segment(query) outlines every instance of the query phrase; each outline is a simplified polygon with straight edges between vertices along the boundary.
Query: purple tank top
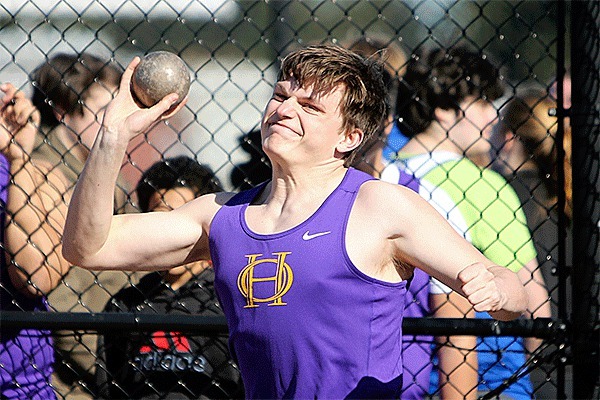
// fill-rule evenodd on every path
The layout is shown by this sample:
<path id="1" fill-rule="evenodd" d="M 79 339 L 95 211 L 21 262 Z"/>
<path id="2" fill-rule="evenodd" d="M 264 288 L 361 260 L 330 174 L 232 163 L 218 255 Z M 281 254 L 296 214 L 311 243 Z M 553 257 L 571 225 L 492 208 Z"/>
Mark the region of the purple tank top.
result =
<path id="1" fill-rule="evenodd" d="M 341 183 L 314 214 L 298 226 L 278 234 L 262 235 L 251 231 L 245 221 L 245 210 L 264 185 L 238 195 L 221 208 L 213 220 L 209 237 L 212 258 L 215 270 L 215 287 L 227 318 L 230 335 L 230 348 L 240 367 L 248 398 L 390 398 L 400 396 L 402 368 L 402 337 L 401 328 L 407 282 L 387 283 L 368 277 L 357 269 L 350 260 L 345 247 L 345 235 L 348 218 L 360 186 L 373 177 L 350 168 Z"/>
<path id="2" fill-rule="evenodd" d="M 54 356 L 50 332 L 31 329 L 11 330 L 3 328 L 0 337 L 0 398 L 5 399 L 31 399 L 39 400 L 56 399 L 55 394 L 50 384 Z M 0 303 L 3 310 L 46 311 L 47 309 L 44 299 L 38 298 L 33 299 L 24 296 L 15 290 L 8 276 L 5 256 L 3 250 L 0 254 Z M 7 192 L 10 176 L 8 163 L 4 156 L 0 155 L 0 222 L 4 227 L 5 207 L 7 199 Z M 0 238 L 4 244 L 4 230 L 3 227 L 0 231 Z"/>

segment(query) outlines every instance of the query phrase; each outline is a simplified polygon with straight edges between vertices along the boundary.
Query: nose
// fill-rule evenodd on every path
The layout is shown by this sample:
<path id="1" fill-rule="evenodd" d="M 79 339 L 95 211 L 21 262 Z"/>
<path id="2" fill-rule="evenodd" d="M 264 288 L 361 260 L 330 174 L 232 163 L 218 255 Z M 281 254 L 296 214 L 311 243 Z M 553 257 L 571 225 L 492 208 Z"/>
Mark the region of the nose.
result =
<path id="1" fill-rule="evenodd" d="M 275 110 L 278 115 L 282 117 L 288 117 L 295 113 L 295 106 L 296 102 L 293 97 L 289 97 L 281 102 Z"/>

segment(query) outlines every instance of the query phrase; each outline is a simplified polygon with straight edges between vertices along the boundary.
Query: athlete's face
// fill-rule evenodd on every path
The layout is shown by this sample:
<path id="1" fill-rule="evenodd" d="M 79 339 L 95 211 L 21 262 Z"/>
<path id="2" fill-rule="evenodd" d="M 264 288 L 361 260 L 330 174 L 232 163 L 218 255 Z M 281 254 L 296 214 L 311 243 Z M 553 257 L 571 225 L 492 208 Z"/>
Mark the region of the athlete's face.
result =
<path id="1" fill-rule="evenodd" d="M 267 105 L 262 120 L 261 129 L 264 151 L 274 160 L 294 160 L 300 162 L 315 161 L 320 163 L 333 158 L 340 142 L 344 137 L 342 117 L 340 113 L 340 104 L 343 94 L 343 87 L 339 87 L 329 93 L 315 95 L 310 87 L 306 88 L 301 87 L 292 79 L 276 83 L 272 96 Z"/>

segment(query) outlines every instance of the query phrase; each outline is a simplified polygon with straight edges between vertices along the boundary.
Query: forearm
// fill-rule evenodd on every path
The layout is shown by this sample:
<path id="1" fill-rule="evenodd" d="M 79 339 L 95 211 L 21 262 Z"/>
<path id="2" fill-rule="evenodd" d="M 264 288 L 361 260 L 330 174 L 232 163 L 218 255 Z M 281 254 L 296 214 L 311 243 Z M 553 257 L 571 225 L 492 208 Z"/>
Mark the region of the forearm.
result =
<path id="1" fill-rule="evenodd" d="M 439 368 L 438 370 L 440 393 L 442 399 L 473 399 L 477 398 L 478 374 L 478 364 L 476 350 L 476 336 L 446 336 L 435 338 L 440 345 L 438 352 Z M 435 318 L 474 318 L 475 314 L 470 303 L 456 292 L 446 294 L 435 294 L 430 297 Z"/>
<path id="2" fill-rule="evenodd" d="M 440 394 L 442 399 L 471 399 L 473 400 L 477 398 L 478 377 L 478 366 L 477 355 L 474 349 L 476 345 L 476 337 L 472 336 L 453 336 L 451 337 L 438 337 L 437 340 L 441 345 L 438 352 L 439 362 L 439 378 Z"/>
<path id="3" fill-rule="evenodd" d="M 27 295 L 44 295 L 55 288 L 69 268 L 68 264 L 61 254 L 61 234 L 66 213 L 66 204 L 63 200 L 64 193 L 60 193 L 60 189 L 50 184 L 48 178 L 32 163 L 22 159 L 11 161 L 11 181 L 8 187 L 6 214 L 5 243 L 7 255 L 10 262 L 8 267 L 9 275 L 14 286 L 19 290 Z"/>
<path id="4" fill-rule="evenodd" d="M 518 277 L 525 289 L 528 299 L 526 315 L 530 318 L 550 318 L 551 314 L 550 297 L 541 272 L 537 264 L 537 261 L 533 260 L 533 261 L 525 265 L 517 274 Z"/>
<path id="5" fill-rule="evenodd" d="M 120 138 L 118 132 L 111 128 L 102 128 L 99 133 L 74 191 L 65 225 L 63 241 L 63 253 L 66 259 L 77 265 L 84 267 L 91 267 L 94 263 L 94 256 L 101 250 L 109 234 L 114 208 L 114 192 L 117 178 L 127 147 L 127 141 Z"/>
<path id="6" fill-rule="evenodd" d="M 105 256 L 120 246 L 123 240 L 131 240 L 131 237 L 119 237 L 119 232 L 112 235 L 116 239 L 111 242 L 109 234 L 111 229 L 113 210 L 114 192 L 117 178 L 130 139 L 147 131 L 158 122 L 166 119 L 180 110 L 185 104 L 185 99 L 167 113 L 178 99 L 176 94 L 168 95 L 151 108 L 142 109 L 135 103 L 130 90 L 131 77 L 139 61 L 137 56 L 128 66 L 122 77 L 118 93 L 107 107 L 102 124 L 83 171 L 79 178 L 70 205 L 64 233 L 63 254 L 68 260 L 77 265 L 92 269 L 99 267 L 106 269 L 107 260 Z M 103 247 L 107 248 L 104 254 L 100 253 Z"/>

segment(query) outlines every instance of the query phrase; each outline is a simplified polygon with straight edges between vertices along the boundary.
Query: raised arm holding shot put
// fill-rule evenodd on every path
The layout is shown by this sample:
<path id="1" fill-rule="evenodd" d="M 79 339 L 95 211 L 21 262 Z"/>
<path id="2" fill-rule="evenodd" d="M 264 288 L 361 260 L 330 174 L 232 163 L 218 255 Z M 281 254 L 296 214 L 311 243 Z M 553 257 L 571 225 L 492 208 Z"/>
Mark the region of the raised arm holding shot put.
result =
<path id="1" fill-rule="evenodd" d="M 150 109 L 138 108 L 128 88 L 137 58 L 126 69 L 119 93 L 108 108 L 103 123 L 71 202 L 64 235 L 63 253 L 69 261 L 90 269 L 163 269 L 211 257 L 215 270 L 215 286 L 228 322 L 232 354 L 239 364 L 248 398 L 398 398 L 402 383 L 401 329 L 406 281 L 417 266 L 467 297 L 477 310 L 490 312 L 496 318 L 505 320 L 519 317 L 528 301 L 517 275 L 503 267 L 495 265 L 455 232 L 440 214 L 415 193 L 403 187 L 379 181 L 346 165 L 362 142 L 377 131 L 386 115 L 385 94 L 381 65 L 337 46 L 312 46 L 291 53 L 285 59 L 261 123 L 263 147 L 273 166 L 273 180 L 241 194 L 223 193 L 205 195 L 171 212 L 112 216 L 112 192 L 128 142 L 168 115 L 164 114 L 178 98 L 172 94 Z M 169 115 L 183 108 L 183 101 Z"/>

